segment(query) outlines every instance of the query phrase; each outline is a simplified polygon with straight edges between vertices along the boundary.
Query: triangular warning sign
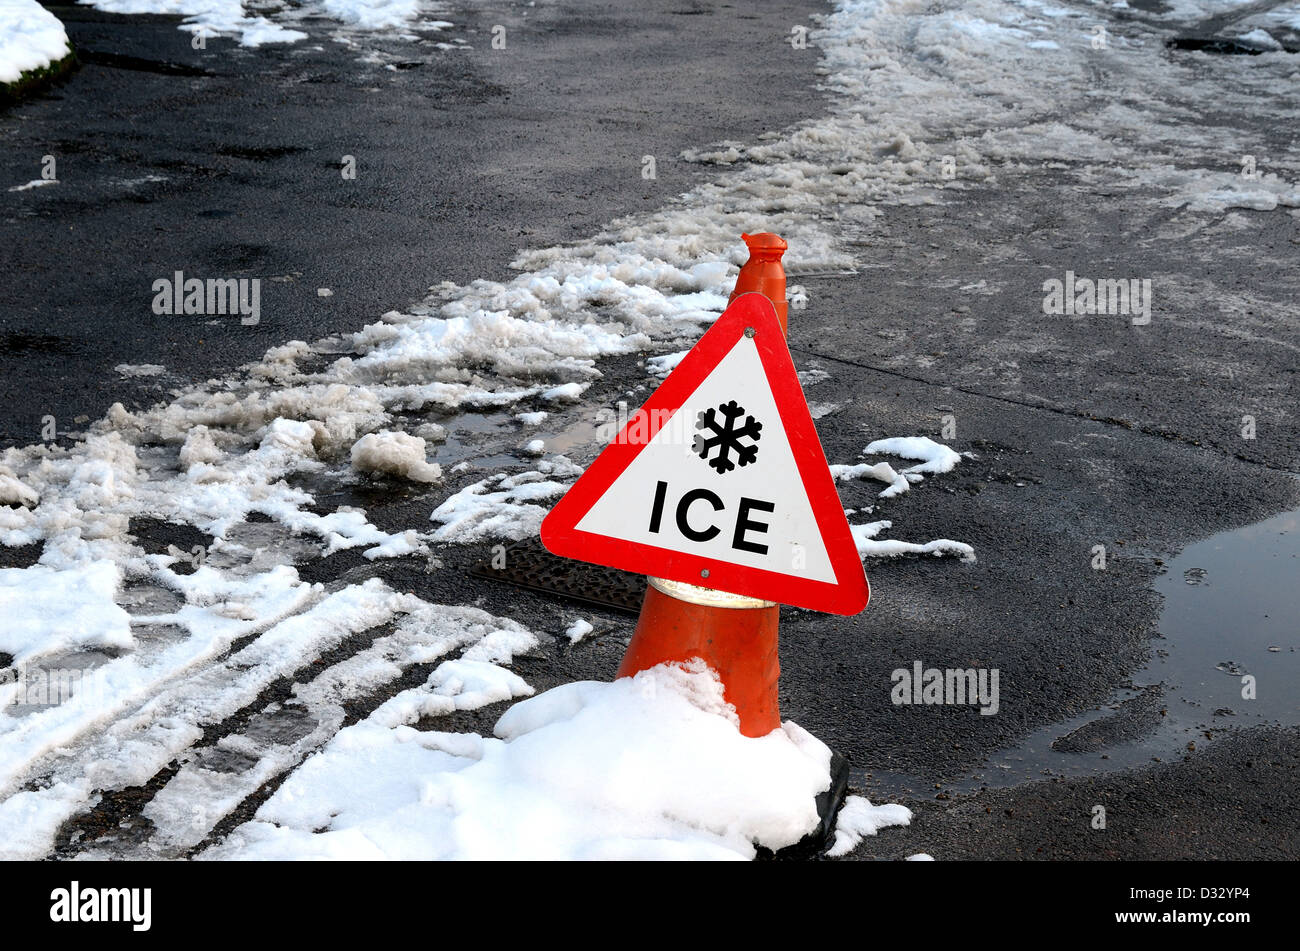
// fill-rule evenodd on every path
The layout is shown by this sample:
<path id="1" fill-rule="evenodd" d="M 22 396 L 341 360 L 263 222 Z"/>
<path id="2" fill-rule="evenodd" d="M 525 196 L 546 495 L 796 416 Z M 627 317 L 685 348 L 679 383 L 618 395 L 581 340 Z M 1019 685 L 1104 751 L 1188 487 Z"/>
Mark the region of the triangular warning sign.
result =
<path id="1" fill-rule="evenodd" d="M 553 554 L 781 603 L 840 614 L 856 614 L 867 604 L 870 589 L 772 303 L 760 293 L 737 298 L 552 510 L 541 525 L 542 542 Z"/>

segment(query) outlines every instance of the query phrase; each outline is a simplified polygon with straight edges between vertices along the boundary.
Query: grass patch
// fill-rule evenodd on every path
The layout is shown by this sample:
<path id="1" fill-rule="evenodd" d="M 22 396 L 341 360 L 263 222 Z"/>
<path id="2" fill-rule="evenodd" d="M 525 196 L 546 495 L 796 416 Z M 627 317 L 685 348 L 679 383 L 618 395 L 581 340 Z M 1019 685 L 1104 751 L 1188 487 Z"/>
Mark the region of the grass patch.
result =
<path id="1" fill-rule="evenodd" d="M 69 44 L 69 51 L 64 57 L 44 67 L 23 72 L 16 81 L 9 83 L 0 83 L 0 108 L 4 108 L 30 96 L 48 85 L 64 78 L 80 64 L 76 55 Z"/>

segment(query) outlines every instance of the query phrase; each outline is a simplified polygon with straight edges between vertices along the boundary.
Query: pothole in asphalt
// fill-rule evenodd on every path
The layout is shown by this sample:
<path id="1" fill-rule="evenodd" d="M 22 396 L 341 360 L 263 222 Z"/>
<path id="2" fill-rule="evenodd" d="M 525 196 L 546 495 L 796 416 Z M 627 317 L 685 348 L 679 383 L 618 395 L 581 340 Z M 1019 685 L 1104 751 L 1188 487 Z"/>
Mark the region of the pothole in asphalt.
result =
<path id="1" fill-rule="evenodd" d="M 1230 730 L 1269 724 L 1300 725 L 1300 555 L 1300 509 L 1191 544 L 1171 561 L 1154 586 L 1165 599 L 1159 627 L 1164 639 L 1150 661 L 1132 676 L 1133 687 L 1120 691 L 1104 708 L 1036 731 L 1016 747 L 989 757 L 986 766 L 961 779 L 941 784 L 948 792 L 969 793 L 984 787 L 1006 787 L 1049 777 L 1091 776 L 1184 757 Z M 933 796 L 934 784 L 900 772 L 857 769 L 853 780 L 885 795 Z"/>
<path id="2" fill-rule="evenodd" d="M 401 517 L 396 524 L 384 514 L 389 510 L 400 511 L 403 506 L 419 502 L 440 492 L 442 484 L 420 482 L 386 474 L 360 473 L 348 467 L 295 472 L 285 478 L 286 484 L 309 494 L 313 500 L 302 509 L 321 516 L 358 511 L 381 529 L 402 531 L 410 527 Z M 289 560 L 298 565 L 326 556 L 326 541 L 305 531 L 302 535 L 282 534 L 283 542 L 272 544 L 256 556 L 260 564 L 273 565 Z M 255 551 L 258 546 L 249 540 L 250 536 L 241 534 L 238 539 L 240 544 Z M 262 534 L 278 530 L 278 525 L 274 528 L 260 528 Z M 438 503 L 430 501 L 430 509 Z M 234 558 L 240 554 L 234 549 Z"/>

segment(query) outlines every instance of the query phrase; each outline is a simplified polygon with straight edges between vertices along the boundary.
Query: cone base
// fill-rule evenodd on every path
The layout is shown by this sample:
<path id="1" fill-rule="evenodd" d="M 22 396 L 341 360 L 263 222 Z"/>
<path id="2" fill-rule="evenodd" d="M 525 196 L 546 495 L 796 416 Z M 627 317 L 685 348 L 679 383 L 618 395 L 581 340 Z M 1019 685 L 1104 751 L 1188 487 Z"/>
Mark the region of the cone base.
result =
<path id="1" fill-rule="evenodd" d="M 820 820 L 818 826 L 796 843 L 774 852 L 761 846 L 756 848 L 756 858 L 770 860 L 804 860 L 818 856 L 832 845 L 838 814 L 847 796 L 849 775 L 848 761 L 837 752 L 832 751 L 830 788 L 816 797 L 816 806 Z"/>

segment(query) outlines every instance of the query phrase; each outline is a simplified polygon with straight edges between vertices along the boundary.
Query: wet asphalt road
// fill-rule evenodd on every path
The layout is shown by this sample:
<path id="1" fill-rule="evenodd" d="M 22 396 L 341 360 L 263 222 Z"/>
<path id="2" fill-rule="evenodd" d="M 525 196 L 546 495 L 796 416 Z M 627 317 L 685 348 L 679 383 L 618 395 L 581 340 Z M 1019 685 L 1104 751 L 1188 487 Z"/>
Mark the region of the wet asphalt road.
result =
<path id="1" fill-rule="evenodd" d="M 1206 710 L 1204 744 L 1151 745 L 1149 767 L 1107 774 L 1110 746 L 1154 734 L 1174 695 L 1121 706 L 1089 728 L 1085 775 L 1071 778 L 1059 754 L 1001 768 L 1026 735 L 1104 709 L 1164 636 L 1154 581 L 1185 544 L 1300 505 L 1300 423 L 1295 416 L 1295 324 L 1243 339 L 1226 293 L 1244 282 L 1282 304 L 1300 299 L 1296 217 L 1246 213 L 1251 259 L 1241 260 L 1239 229 L 1165 227 L 1169 220 L 1134 221 L 1115 202 L 1071 202 L 1071 186 L 1043 170 L 1027 170 L 939 205 L 894 208 L 862 234 L 874 266 L 860 275 L 807 278 L 812 305 L 791 318 L 795 362 L 831 374 L 808 397 L 840 404 L 819 426 L 831 462 L 851 462 L 872 437 L 958 428 L 951 444 L 976 456 L 896 500 L 877 501 L 871 484 L 846 484 L 843 503 L 895 521 L 894 538 L 951 537 L 975 545 L 980 561 L 902 560 L 870 565 L 873 605 L 852 621 L 787 609 L 782 616 L 782 711 L 850 758 L 856 790 L 917 809 L 915 824 L 865 840 L 856 857 L 1139 858 L 1295 858 L 1300 847 L 1300 800 L 1294 781 L 1300 741 L 1297 728 L 1233 732 Z M 170 20 L 142 22 L 59 7 L 79 48 L 139 58 L 85 66 L 67 85 L 0 118 L 13 183 L 38 176 L 40 154 L 66 155 L 57 187 L 1 196 L 7 281 L 0 289 L 5 441 L 29 442 L 42 414 L 97 416 L 112 401 L 150 400 L 149 383 L 119 378 L 116 363 L 162 363 L 184 380 L 215 375 L 284 340 L 351 328 L 420 297 L 430 283 L 502 277 L 514 250 L 588 234 L 615 215 L 654 206 L 708 172 L 676 160 L 678 150 L 727 137 L 750 138 L 820 109 L 810 59 L 781 57 L 787 27 L 815 8 L 745 6 L 754 21 L 707 14 L 702 4 L 653 4 L 549 7 L 525 25 L 516 6 L 450 16 L 481 49 L 451 54 L 422 49 L 420 66 L 386 72 L 333 49 L 191 50 Z M 477 546 L 449 549 L 434 580 L 412 559 L 375 565 L 348 551 L 299 567 L 311 581 L 378 576 L 437 600 L 471 602 L 558 634 L 576 614 L 596 622 L 598 637 L 518 663 L 535 688 L 613 674 L 630 628 L 627 618 L 487 584 L 464 573 L 486 553 Z M 1116 263 L 1174 286 L 1207 276 L 1225 297 L 1208 296 L 1193 328 L 1161 313 L 1142 333 L 1115 317 L 1048 324 L 1033 309 L 1042 277 L 1084 260 L 1100 273 Z M 264 285 L 262 325 L 195 328 L 149 313 L 149 282 L 178 269 L 292 277 Z M 926 666 L 999 668 L 1002 706 L 995 717 L 971 708 L 891 705 L 890 672 L 920 659 Z M 483 476 L 471 470 L 430 494 L 405 485 L 363 500 L 376 524 L 389 531 L 423 524 L 437 499 Z M 559 428 L 646 378 L 638 358 L 605 361 L 605 376 Z M 494 55 L 482 38 L 496 21 L 529 37 L 511 56 Z M 1236 423 L 1244 412 L 1269 422 L 1260 439 L 1242 441 Z M 488 729 L 500 710 L 490 708 L 445 728 Z M 717 57 L 718 47 L 748 42 L 771 55 Z M 139 61 L 190 64 L 205 75 L 150 71 Z M 341 154 L 359 157 L 355 183 L 337 174 Z M 659 180 L 641 180 L 640 157 L 657 155 Z M 1107 571 L 1090 567 L 1096 544 L 1112 553 Z M 1095 805 L 1108 806 L 1108 829 L 1092 828 Z M 709 73 L 670 66 L 709 61 Z"/>
<path id="2" fill-rule="evenodd" d="M 457 27 L 415 44 L 364 37 L 355 51 L 332 42 L 324 28 L 308 42 L 250 50 L 217 38 L 199 52 L 171 17 L 110 16 L 82 6 L 53 6 L 85 64 L 67 83 L 0 115 L 0 186 L 11 187 L 40 177 L 42 156 L 55 155 L 59 185 L 0 196 L 0 447 L 39 439 L 42 416 L 54 415 L 61 433 L 80 415 L 96 419 L 115 401 L 150 404 L 160 396 L 154 386 L 113 372 L 119 364 L 164 364 L 182 385 L 258 358 L 272 345 L 353 329 L 422 298 L 432 283 L 503 277 L 516 250 L 587 236 L 616 216 L 655 206 L 710 173 L 678 158 L 683 148 L 782 128 L 821 106 L 811 87 L 816 57 L 795 55 L 784 38 L 818 3 L 706 4 L 682 0 L 643 4 L 585 2 L 574 5 L 476 4 L 447 13 Z M 153 314 L 151 283 L 180 270 L 191 276 L 262 277 L 261 321 L 257 326 Z M 367 50 L 377 50 L 399 68 L 359 62 Z M 433 44 L 463 37 L 474 49 L 440 50 Z M 506 49 L 491 49 L 491 28 L 505 26 Z M 656 180 L 641 177 L 644 155 L 656 156 Z M 342 177 L 344 155 L 356 157 L 356 179 Z"/>

